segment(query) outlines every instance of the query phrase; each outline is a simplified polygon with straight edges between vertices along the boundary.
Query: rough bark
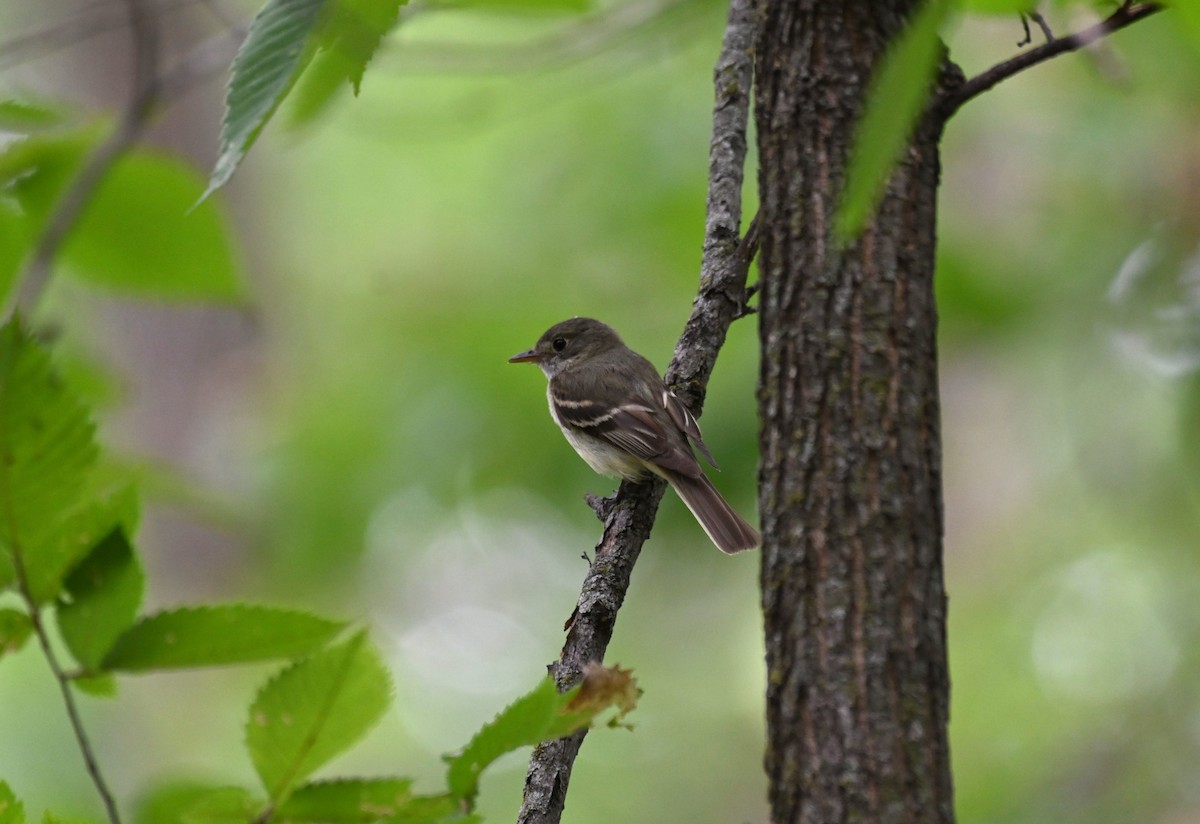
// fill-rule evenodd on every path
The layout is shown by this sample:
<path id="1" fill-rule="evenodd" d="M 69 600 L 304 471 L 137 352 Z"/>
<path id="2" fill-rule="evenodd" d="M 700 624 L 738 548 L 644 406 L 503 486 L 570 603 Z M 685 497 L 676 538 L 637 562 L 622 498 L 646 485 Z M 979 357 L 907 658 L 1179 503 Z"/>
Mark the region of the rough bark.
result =
<path id="1" fill-rule="evenodd" d="M 941 466 L 933 285 L 939 128 L 931 119 L 917 134 L 886 190 L 878 214 L 860 240 L 842 247 L 833 236 L 833 219 L 846 161 L 873 71 L 916 4 L 910 0 L 764 0 L 757 47 L 755 108 L 760 159 L 761 511 L 764 542 L 761 580 L 766 642 L 769 797 L 773 824 L 848 822 L 952 822 L 953 814 L 947 731 L 949 697 L 942 560 Z"/>

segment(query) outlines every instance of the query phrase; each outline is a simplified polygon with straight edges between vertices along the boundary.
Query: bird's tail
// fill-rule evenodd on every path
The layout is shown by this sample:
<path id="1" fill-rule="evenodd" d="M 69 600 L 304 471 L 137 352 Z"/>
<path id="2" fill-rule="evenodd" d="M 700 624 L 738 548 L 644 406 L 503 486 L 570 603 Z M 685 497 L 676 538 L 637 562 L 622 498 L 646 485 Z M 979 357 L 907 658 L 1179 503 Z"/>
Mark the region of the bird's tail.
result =
<path id="1" fill-rule="evenodd" d="M 757 547 L 761 541 L 759 532 L 741 517 L 718 492 L 706 476 L 690 477 L 671 472 L 666 478 L 690 510 L 718 549 L 727 554 L 732 554 Z"/>

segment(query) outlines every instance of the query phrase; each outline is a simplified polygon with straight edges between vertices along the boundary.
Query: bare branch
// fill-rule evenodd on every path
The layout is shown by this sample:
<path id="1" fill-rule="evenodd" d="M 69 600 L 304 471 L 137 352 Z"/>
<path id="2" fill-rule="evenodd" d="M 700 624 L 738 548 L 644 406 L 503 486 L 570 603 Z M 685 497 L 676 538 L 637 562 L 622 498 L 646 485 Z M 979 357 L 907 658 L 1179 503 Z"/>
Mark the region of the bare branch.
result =
<path id="1" fill-rule="evenodd" d="M 129 25 L 129 15 L 124 0 L 102 0 L 83 7 L 64 20 L 37 31 L 19 35 L 0 43 L 0 71 L 4 71 L 34 59 L 40 58 L 60 49 L 75 45 L 88 39 Z M 160 17 L 177 10 L 193 5 L 203 0 L 158 0 L 152 11 Z"/>
<path id="2" fill-rule="evenodd" d="M 968 101 L 989 90 L 1001 82 L 1025 70 L 1061 54 L 1078 50 L 1162 10 L 1163 4 L 1156 2 L 1130 2 L 1124 3 L 1106 19 L 1087 29 L 1061 38 L 1052 39 L 1040 46 L 1022 53 L 994 66 L 953 89 L 937 102 L 935 109 L 944 123 Z"/>
<path id="3" fill-rule="evenodd" d="M 114 132 L 95 149 L 59 200 L 35 246 L 33 253 L 21 277 L 21 286 L 14 307 L 29 313 L 43 292 L 49 277 L 54 258 L 81 215 L 92 194 L 113 165 L 137 139 L 158 98 L 159 31 L 157 21 L 148 6 L 148 0 L 126 0 L 132 43 L 134 90 Z"/>
<path id="4" fill-rule="evenodd" d="M 25 604 L 33 629 L 48 665 L 59 687 L 70 723 L 84 761 L 86 769 L 101 798 L 110 824 L 120 824 L 120 816 L 111 792 L 104 779 L 82 721 L 70 682 L 74 674 L 64 670 L 54 650 L 43 616 L 41 607 L 33 596 L 27 576 L 21 544 L 14 531 L 8 538 L 11 549 L 11 558 L 18 592 Z"/>
<path id="5" fill-rule="evenodd" d="M 71 685 L 71 675 L 64 671 L 54 651 L 39 607 L 33 599 L 23 576 L 23 566 L 19 575 L 19 584 L 28 609 L 30 618 L 43 653 L 59 687 L 71 726 L 81 752 L 88 773 L 101 798 L 110 824 L 120 824 L 120 816 L 111 792 L 104 779 L 82 721 Z M 14 552 L 14 567 L 22 566 L 16 561 Z"/>
<path id="6" fill-rule="evenodd" d="M 1040 12 L 1034 11 L 1020 14 L 1020 19 L 1022 23 L 1024 32 L 1023 39 L 1016 44 L 1019 48 L 1032 44 L 1033 38 L 1030 26 L 1031 21 L 1035 23 L 1041 31 L 1046 42 L 1050 42 L 1055 39 L 1053 33 L 1044 17 Z"/>
<path id="7" fill-rule="evenodd" d="M 732 0 L 722 48 L 714 72 L 715 97 L 709 167 L 709 188 L 704 249 L 699 288 L 690 317 L 677 345 L 665 379 L 699 416 L 707 383 L 731 322 L 745 313 L 747 269 L 755 241 L 738 242 L 756 21 L 756 0 Z M 606 523 L 602 539 L 596 548 L 596 559 L 587 573 L 560 658 L 548 668 L 561 690 L 578 683 L 584 664 L 602 660 L 630 581 L 633 567 L 652 526 L 666 483 L 656 480 L 644 483 L 623 482 L 613 499 L 589 502 Z M 586 732 L 582 732 L 536 747 L 530 761 L 518 824 L 556 824 L 561 818 L 573 764 Z"/>
<path id="8" fill-rule="evenodd" d="M 60 199 L 35 247 L 25 268 L 19 293 L 3 316 L 8 317 L 18 308 L 27 313 L 32 310 L 48 282 L 53 262 L 70 232 L 74 227 L 91 197 L 110 169 L 138 140 L 154 112 L 161 103 L 173 102 L 201 82 L 226 69 L 237 42 L 245 33 L 242 29 L 227 30 L 199 44 L 185 57 L 164 73 L 159 73 L 157 49 L 157 24 L 145 4 L 148 0 L 128 0 L 132 8 L 142 9 L 129 17 L 138 21 L 133 27 L 135 76 L 133 94 L 112 134 L 93 151 Z M 138 31 L 151 33 L 148 38 Z"/>

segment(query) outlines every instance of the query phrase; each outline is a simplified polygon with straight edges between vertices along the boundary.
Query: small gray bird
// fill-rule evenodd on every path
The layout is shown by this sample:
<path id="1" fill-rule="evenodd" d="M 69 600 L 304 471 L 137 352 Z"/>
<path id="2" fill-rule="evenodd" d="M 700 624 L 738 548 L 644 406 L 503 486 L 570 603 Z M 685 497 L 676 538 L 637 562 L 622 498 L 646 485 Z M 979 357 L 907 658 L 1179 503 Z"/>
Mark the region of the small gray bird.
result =
<path id="1" fill-rule="evenodd" d="M 510 357 L 509 363 L 535 362 L 548 377 L 549 410 L 573 448 L 597 473 L 632 480 L 643 480 L 650 472 L 663 478 L 673 487 L 720 551 L 730 554 L 758 547 L 761 535 L 728 504 L 705 475 L 690 446 L 689 438 L 715 468 L 716 462 L 702 440 L 697 421 L 679 399 L 666 387 L 652 363 L 626 346 L 614 329 L 591 318 L 574 318 L 558 323 L 545 332 L 533 348 Z"/>

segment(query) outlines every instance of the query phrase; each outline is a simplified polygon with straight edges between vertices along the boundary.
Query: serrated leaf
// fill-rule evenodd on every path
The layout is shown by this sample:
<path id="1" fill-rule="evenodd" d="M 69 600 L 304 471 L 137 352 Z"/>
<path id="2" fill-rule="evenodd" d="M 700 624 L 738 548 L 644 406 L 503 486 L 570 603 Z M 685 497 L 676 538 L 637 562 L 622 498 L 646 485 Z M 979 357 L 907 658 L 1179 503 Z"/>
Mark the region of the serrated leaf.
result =
<path id="1" fill-rule="evenodd" d="M 246 605 L 224 605 L 176 609 L 155 614 L 140 620 L 121 635 L 101 663 L 102 669 L 129 672 L 214 666 L 299 657 L 321 648 L 345 627 L 345 623 L 326 619 L 301 611 Z"/>
<path id="2" fill-rule="evenodd" d="M 835 234 L 844 241 L 852 239 L 860 233 L 871 216 L 894 168 L 908 142 L 930 92 L 942 49 L 938 33 L 951 8 L 949 0 L 927 0 L 884 58 L 867 99 L 866 108 L 859 124 L 835 221 Z"/>
<path id="3" fill-rule="evenodd" d="M 292 86 L 311 54 L 309 40 L 318 22 L 326 0 L 269 0 L 251 24 L 248 34 L 233 63 L 226 98 L 226 111 L 223 123 L 218 157 L 202 200 L 228 181 Z"/>
<path id="4" fill-rule="evenodd" d="M 366 639 L 365 632 L 359 632 L 348 640 L 289 667 L 266 684 L 252 703 L 246 727 L 246 744 L 252 761 L 269 796 L 276 805 L 285 801 L 294 787 L 322 765 L 357 741 L 382 715 L 390 702 L 391 690 L 389 674 Z"/>
<path id="5" fill-rule="evenodd" d="M 397 815 L 411 799 L 411 779 L 391 778 L 351 779 L 308 783 L 297 788 L 290 797 L 277 810 L 276 819 L 288 822 L 320 822 L 324 824 L 366 824 Z"/>
<path id="6" fill-rule="evenodd" d="M 317 30 L 319 47 L 295 91 L 296 103 L 290 112 L 293 125 L 309 120 L 324 109 L 339 88 L 348 84 L 356 96 L 360 91 L 363 74 L 383 39 L 397 24 L 400 9 L 408 0 L 330 0 L 329 13 Z"/>
<path id="7" fill-rule="evenodd" d="M 256 820 L 266 804 L 246 790 L 238 787 L 225 787 L 211 791 L 183 811 L 178 824 L 242 824 Z"/>
<path id="8" fill-rule="evenodd" d="M 227 824 L 245 824 L 255 818 L 266 806 L 265 800 L 257 799 L 244 788 L 210 784 L 196 781 L 174 781 L 155 788 L 140 800 L 135 810 L 134 824 Z"/>
<path id="9" fill-rule="evenodd" d="M 58 625 L 64 641 L 74 657 L 86 670 L 96 670 L 118 637 L 133 624 L 143 595 L 144 575 L 124 532 L 119 528 L 109 533 L 71 573 L 65 581 L 66 598 L 60 600 L 57 610 Z"/>
<path id="10" fill-rule="evenodd" d="M 641 692 L 631 671 L 616 665 L 608 667 L 594 661 L 583 668 L 582 679 L 566 707 L 567 713 L 587 713 L 594 717 L 611 707 L 618 710 L 613 720 L 617 724 L 636 707 Z M 568 733 L 557 733 L 562 736 Z M 570 723 L 568 718 L 564 723 Z"/>
<path id="11" fill-rule="evenodd" d="M 451 794 L 471 807 L 478 789 L 479 777 L 483 770 L 501 756 L 513 750 L 562 737 L 589 725 L 597 715 L 612 706 L 620 706 L 624 713 L 631 709 L 636 697 L 636 685 L 627 670 L 596 665 L 587 672 L 581 685 L 565 693 L 559 693 L 552 679 L 547 678 L 533 690 L 511 704 L 478 732 L 458 755 L 445 757 L 449 766 L 447 780 Z"/>
<path id="12" fill-rule="evenodd" d="M 28 615 L 21 611 L 9 608 L 0 609 L 0 656 L 17 652 L 22 648 L 32 633 L 33 625 Z"/>
<path id="13" fill-rule="evenodd" d="M 8 784 L 0 779 L 0 824 L 25 824 L 25 818 L 23 806 L 16 798 Z"/>
<path id="14" fill-rule="evenodd" d="M 18 318 L 0 328 L 0 590 L 15 583 L 14 558 L 20 557 L 30 594 L 39 602 L 57 594 L 63 576 L 75 558 L 62 557 L 70 543 L 71 517 L 89 504 L 84 493 L 98 454 L 86 408 L 68 391 L 53 369 L 49 355 L 26 334 Z"/>
<path id="15" fill-rule="evenodd" d="M 139 512 L 139 503 L 136 488 L 128 475 L 118 472 L 111 467 L 100 466 L 93 469 L 80 496 L 82 502 L 76 510 L 65 514 L 59 536 L 44 548 L 42 562 L 26 569 L 28 589 L 36 602 L 43 603 L 53 600 L 61 591 L 64 579 L 71 569 L 107 534 L 115 528 L 121 528 L 129 535 L 135 530 Z"/>

